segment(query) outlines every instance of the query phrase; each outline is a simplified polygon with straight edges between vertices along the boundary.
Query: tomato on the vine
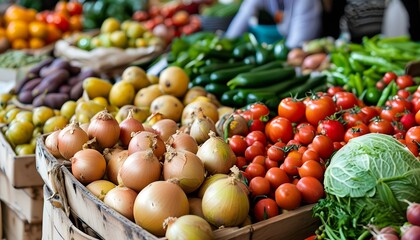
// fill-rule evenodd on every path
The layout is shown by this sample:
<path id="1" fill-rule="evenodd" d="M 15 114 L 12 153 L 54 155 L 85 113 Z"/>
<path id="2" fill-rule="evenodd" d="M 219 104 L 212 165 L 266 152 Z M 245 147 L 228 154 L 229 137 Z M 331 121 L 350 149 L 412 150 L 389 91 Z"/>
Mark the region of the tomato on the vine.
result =
<path id="1" fill-rule="evenodd" d="M 353 93 L 349 92 L 337 92 L 333 97 L 334 100 L 337 107 L 340 109 L 344 110 L 352 108 L 356 106 L 358 106 L 358 100 L 356 96 Z"/>
<path id="2" fill-rule="evenodd" d="M 283 167 L 285 171 L 288 175 L 294 176 L 298 175 L 298 166 L 299 168 L 302 164 L 302 162 L 301 158 L 297 158 L 292 156 L 287 156 L 284 161 L 283 163 Z"/>
<path id="3" fill-rule="evenodd" d="M 412 108 L 412 103 L 408 100 L 407 99 L 396 96 L 391 101 L 391 107 L 397 111 L 398 112 L 402 112 L 408 110 L 409 112 Z"/>
<path id="4" fill-rule="evenodd" d="M 306 149 L 302 155 L 302 163 L 303 163 L 309 160 L 313 160 L 318 162 L 320 161 L 320 157 L 318 153 L 319 152 L 317 152 L 313 149 L 312 148 L 308 148 L 307 151 Z"/>
<path id="5" fill-rule="evenodd" d="M 336 109 L 336 106 L 331 96 L 317 96 L 313 95 L 315 96 L 311 96 L 307 102 L 305 113 L 306 118 L 309 123 L 313 125 L 317 125 L 320 121 L 331 115 L 335 113 Z"/>
<path id="6" fill-rule="evenodd" d="M 307 160 L 309 161 L 305 161 L 298 169 L 298 173 L 301 178 L 303 177 L 307 177 L 309 176 L 314 177 L 319 180 L 322 181 L 324 174 L 324 169 L 319 162 L 318 162 L 314 160 Z"/>
<path id="7" fill-rule="evenodd" d="M 245 151 L 244 155 L 247 161 L 252 161 L 256 156 L 260 155 L 264 155 L 266 154 L 265 149 L 258 145 L 258 142 L 255 142 L 255 143 L 247 147 Z"/>
<path id="8" fill-rule="evenodd" d="M 420 126 L 415 126 L 407 130 L 405 137 L 406 142 L 407 146 L 409 144 L 416 144 L 416 145 L 420 144 Z"/>
<path id="9" fill-rule="evenodd" d="M 244 158 L 246 157 L 241 156 L 237 156 L 236 161 L 236 163 L 235 163 L 237 167 L 241 170 L 245 170 L 244 169 L 248 163 L 248 161 Z"/>
<path id="10" fill-rule="evenodd" d="M 344 140 L 346 143 L 349 142 L 350 139 L 369 133 L 369 129 L 365 124 L 361 123 L 362 124 L 359 124 L 347 129 L 345 134 L 344 136 Z"/>
<path id="11" fill-rule="evenodd" d="M 59 13 L 52 13 L 47 16 L 47 23 L 53 24 L 54 25 L 59 28 L 62 32 L 65 32 L 69 30 L 70 28 L 70 23 L 68 19 L 63 14 Z"/>
<path id="12" fill-rule="evenodd" d="M 71 16 L 75 15 L 79 15 L 82 14 L 83 10 L 83 5 L 80 3 L 76 1 L 69 1 L 66 6 L 68 12 Z"/>
<path id="13" fill-rule="evenodd" d="M 283 161 L 285 157 L 285 153 L 284 148 L 286 145 L 285 143 L 281 142 L 276 142 L 276 143 L 270 146 L 267 150 L 267 157 L 272 160 L 275 161 L 280 162 L 278 161 Z"/>
<path id="14" fill-rule="evenodd" d="M 276 216 L 279 215 L 279 211 L 278 206 L 274 199 L 269 198 L 265 198 L 260 200 L 255 204 L 255 205 L 253 209 L 253 214 L 255 221 L 262 221 Z"/>
<path id="15" fill-rule="evenodd" d="M 297 208 L 301 205 L 302 197 L 301 193 L 295 185 L 291 183 L 284 183 L 277 188 L 275 192 L 275 200 L 278 206 L 286 210 L 292 210 Z"/>
<path id="16" fill-rule="evenodd" d="M 277 116 L 276 116 L 267 123 L 265 129 L 265 134 L 269 140 L 273 143 L 280 141 L 287 143 L 293 136 L 293 128 L 292 123 L 287 119 L 283 117 Z"/>
<path id="17" fill-rule="evenodd" d="M 281 100 L 278 106 L 278 116 L 284 117 L 288 119 L 289 121 L 294 122 L 300 122 L 303 118 L 305 115 L 305 105 L 303 102 L 292 97 L 288 97 Z"/>
<path id="18" fill-rule="evenodd" d="M 405 130 L 407 130 L 416 125 L 416 118 L 415 114 L 408 111 L 405 111 L 402 115 L 400 119 L 400 121 L 404 127 Z"/>
<path id="19" fill-rule="evenodd" d="M 394 121 L 398 121 L 399 119 L 399 114 L 400 112 L 396 109 L 390 106 L 386 106 L 381 112 L 379 116 L 380 116 L 380 118 L 384 119 L 391 122 Z"/>
<path id="20" fill-rule="evenodd" d="M 347 111 L 346 110 L 342 116 L 343 119 L 346 124 L 346 127 L 349 128 L 354 126 L 360 123 L 366 123 L 367 121 L 367 117 L 365 113 L 360 110 L 360 108 L 356 107 L 357 108 L 352 108 Z"/>
<path id="21" fill-rule="evenodd" d="M 317 129 L 317 133 L 320 134 L 328 136 L 333 142 L 340 141 L 344 140 L 345 129 L 344 125 L 337 119 L 324 119 L 319 123 Z"/>
<path id="22" fill-rule="evenodd" d="M 316 134 L 316 128 L 312 125 L 308 123 L 300 123 L 296 128 L 295 139 L 299 141 L 301 144 L 306 145 L 307 145 L 312 142 L 312 141 Z"/>
<path id="23" fill-rule="evenodd" d="M 276 161 L 269 159 L 271 158 L 265 157 L 264 165 L 266 169 L 266 170 L 270 169 L 274 167 L 278 167 L 279 165 L 280 164 Z"/>
<path id="24" fill-rule="evenodd" d="M 269 108 L 264 104 L 262 103 L 254 103 L 250 105 L 249 104 L 248 109 L 252 114 L 252 119 L 260 119 L 260 120 L 264 118 L 264 117 L 268 117 L 268 116 L 270 112 Z"/>
<path id="25" fill-rule="evenodd" d="M 366 119 L 364 122 L 366 124 L 368 124 L 371 119 L 377 116 L 379 116 L 380 112 L 381 111 L 377 108 L 373 106 L 366 106 L 361 108 L 361 112 L 365 113 Z"/>
<path id="26" fill-rule="evenodd" d="M 339 86 L 332 86 L 327 89 L 327 94 L 332 97 L 337 93 L 339 92 L 343 92 L 345 91 L 343 87 Z"/>
<path id="27" fill-rule="evenodd" d="M 397 96 L 404 99 L 408 99 L 411 94 L 408 90 L 404 89 L 399 89 L 397 92 Z"/>
<path id="28" fill-rule="evenodd" d="M 248 124 L 248 128 L 250 132 L 255 131 L 264 131 L 265 127 L 265 123 L 262 120 L 258 119 L 251 119 L 253 120 L 249 120 Z"/>
<path id="29" fill-rule="evenodd" d="M 415 120 L 418 126 L 419 124 L 420 126 L 420 110 L 416 112 L 415 116 Z"/>

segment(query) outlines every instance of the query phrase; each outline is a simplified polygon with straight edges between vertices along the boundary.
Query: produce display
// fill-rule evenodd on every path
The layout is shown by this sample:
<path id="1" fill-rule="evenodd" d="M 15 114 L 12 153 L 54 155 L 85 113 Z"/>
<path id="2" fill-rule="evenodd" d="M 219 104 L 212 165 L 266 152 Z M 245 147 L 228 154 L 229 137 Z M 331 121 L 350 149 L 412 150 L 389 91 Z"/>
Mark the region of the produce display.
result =
<path id="1" fill-rule="evenodd" d="M 67 167 L 53 169 L 66 173 L 100 205 L 91 211 L 102 211 L 104 207 L 113 209 L 117 217 L 157 237 L 195 239 L 213 239 L 224 230 L 253 235 L 269 226 L 287 222 L 282 216 L 308 208 L 318 221 L 307 239 L 400 239 L 404 240 L 419 239 L 420 169 L 419 154 L 420 132 L 420 71 L 412 71 L 420 57 L 419 44 L 406 37 L 365 37 L 360 44 L 325 38 L 306 42 L 302 48 L 288 49 L 283 39 L 271 44 L 259 42 L 251 32 L 230 40 L 212 32 L 200 32 L 202 17 L 224 17 L 234 15 L 241 3 L 236 1 L 228 6 L 221 2 L 177 2 L 118 1 L 96 1 L 59 1 L 54 9 L 39 12 L 13 4 L 4 13 L 2 42 L 14 48 L 0 55 L 0 67 L 13 69 L 33 65 L 11 92 L 0 94 L 0 132 L 18 156 L 33 155 L 38 147 L 46 148 L 35 156 L 57 161 Z M 105 53 L 101 59 L 90 59 L 85 63 L 60 57 L 59 47 L 61 42 L 91 57 L 101 49 L 132 54 L 136 50 L 155 46 L 168 47 L 162 56 L 167 64 L 157 75 L 147 73 L 154 65 L 142 68 L 133 61 L 110 77 L 106 74 L 120 59 L 116 55 Z M 84 27 L 93 31 L 80 33 L 71 44 L 70 38 L 55 43 L 52 55 L 30 55 L 17 49 L 40 48 L 82 28 L 82 18 Z M 87 62 L 102 62 L 112 65 L 93 70 Z M 53 184 L 62 184 L 61 178 Z"/>

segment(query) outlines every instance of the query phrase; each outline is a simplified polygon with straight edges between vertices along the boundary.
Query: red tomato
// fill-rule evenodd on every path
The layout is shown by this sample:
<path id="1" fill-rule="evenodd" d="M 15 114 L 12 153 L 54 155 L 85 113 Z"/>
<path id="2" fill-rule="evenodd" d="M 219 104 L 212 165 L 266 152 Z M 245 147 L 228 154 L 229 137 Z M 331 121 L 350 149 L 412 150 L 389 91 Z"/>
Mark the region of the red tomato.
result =
<path id="1" fill-rule="evenodd" d="M 247 161 L 252 161 L 256 156 L 261 155 L 265 155 L 266 152 L 265 152 L 264 148 L 261 148 L 258 144 L 254 144 L 252 145 L 247 147 L 245 151 L 244 155 Z"/>
<path id="2" fill-rule="evenodd" d="M 261 144 L 266 145 L 267 143 L 266 135 L 261 131 L 251 131 L 246 135 L 245 140 L 248 145 L 249 146 L 250 146 L 255 142 L 257 141 L 263 143 Z"/>
<path id="3" fill-rule="evenodd" d="M 83 8 L 82 4 L 76 1 L 71 1 L 67 3 L 66 7 L 68 12 L 71 16 L 75 15 L 79 15 L 82 14 L 83 10 Z"/>
<path id="4" fill-rule="evenodd" d="M 346 143 L 350 141 L 349 140 L 356 137 L 361 136 L 369 132 L 369 131 L 366 125 L 362 124 L 367 128 L 363 128 L 359 127 L 362 125 L 357 125 L 346 130 L 345 137 L 344 135 L 344 140 Z"/>
<path id="5" fill-rule="evenodd" d="M 250 179 L 251 179 L 258 176 L 264 177 L 266 173 L 265 167 L 263 165 L 255 163 L 250 163 L 245 170 L 245 172 L 249 175 Z"/>
<path id="6" fill-rule="evenodd" d="M 269 159 L 271 158 L 265 157 L 265 161 L 264 163 L 265 167 L 267 170 L 272 168 L 274 167 L 278 167 L 279 165 L 280 164 L 276 161 Z"/>
<path id="7" fill-rule="evenodd" d="M 405 137 L 406 142 L 407 146 L 409 144 L 419 144 L 420 142 L 420 126 L 415 126 L 407 130 Z"/>
<path id="8" fill-rule="evenodd" d="M 265 166 L 265 161 L 266 157 L 262 155 L 257 155 L 259 156 L 255 156 L 252 160 L 252 163 L 257 163 L 262 165 Z"/>
<path id="9" fill-rule="evenodd" d="M 385 73 L 382 79 L 387 86 L 392 80 L 396 80 L 398 76 L 393 72 L 388 72 L 386 73 Z"/>
<path id="10" fill-rule="evenodd" d="M 270 184 L 269 180 L 265 178 L 260 176 L 255 176 L 257 177 L 252 178 L 249 183 L 249 189 L 253 197 L 254 196 L 265 195 L 269 194 L 270 190 Z"/>
<path id="11" fill-rule="evenodd" d="M 267 117 L 269 117 L 268 116 L 270 112 L 269 108 L 264 104 L 260 103 L 254 103 L 250 105 L 248 109 L 251 111 L 252 115 L 252 119 L 259 119 L 261 120 Z"/>
<path id="12" fill-rule="evenodd" d="M 283 117 L 277 116 L 276 116 L 267 123 L 265 129 L 265 134 L 272 143 L 279 141 L 286 143 L 293 137 L 293 127 L 291 122 L 287 119 Z"/>
<path id="13" fill-rule="evenodd" d="M 418 144 L 409 143 L 411 144 L 406 144 L 407 147 L 414 156 L 418 157 L 419 155 L 419 148 Z"/>
<path id="14" fill-rule="evenodd" d="M 59 13 L 48 14 L 46 21 L 47 19 L 47 23 L 53 24 L 54 25 L 59 28 L 62 32 L 65 32 L 69 30 L 70 28 L 70 23 L 69 21 L 63 14 Z"/>
<path id="15" fill-rule="evenodd" d="M 415 116 L 415 120 L 418 126 L 419 124 L 420 126 L 420 110 L 416 112 Z"/>
<path id="16" fill-rule="evenodd" d="M 303 118 L 305 115 L 305 104 L 301 101 L 291 97 L 289 97 L 281 100 L 278 106 L 278 116 L 286 118 L 290 121 L 293 122 L 300 122 Z"/>
<path id="17" fill-rule="evenodd" d="M 324 159 L 326 159 L 330 157 L 334 151 L 334 147 L 333 142 L 330 138 L 324 135 L 317 135 L 313 140 L 312 144 L 311 144 L 313 149 L 318 152 L 319 156 Z"/>
<path id="18" fill-rule="evenodd" d="M 281 184 L 285 183 L 289 183 L 290 181 L 289 177 L 286 172 L 278 167 L 274 167 L 267 170 L 265 177 L 269 181 L 272 188 L 273 189 L 277 189 Z"/>
<path id="19" fill-rule="evenodd" d="M 278 206 L 286 210 L 292 210 L 297 208 L 301 205 L 302 197 L 301 193 L 295 185 L 291 183 L 284 183 L 277 188 L 275 192 L 275 200 Z"/>
<path id="20" fill-rule="evenodd" d="M 346 143 L 347 142 L 341 141 L 339 142 L 333 142 L 334 151 L 337 151 L 343 147 Z"/>
<path id="21" fill-rule="evenodd" d="M 380 90 L 382 91 L 385 87 L 387 84 L 384 84 L 386 83 L 382 80 L 380 80 L 376 82 L 375 87 Z"/>
<path id="22" fill-rule="evenodd" d="M 308 176 L 310 177 L 302 177 L 296 185 L 297 189 L 301 192 L 304 203 L 305 202 L 309 204 L 318 202 L 324 195 L 324 190 L 323 186 L 319 180 L 313 177 Z"/>
<path id="23" fill-rule="evenodd" d="M 358 99 L 353 93 L 349 92 L 337 92 L 333 97 L 334 100 L 338 108 L 343 110 L 352 108 L 356 106 L 358 106 Z"/>
<path id="24" fill-rule="evenodd" d="M 253 214 L 255 221 L 259 222 L 273 217 L 279 215 L 279 210 L 276 201 L 270 198 L 266 198 L 259 200 L 255 205 L 253 210 Z"/>
<path id="25" fill-rule="evenodd" d="M 245 151 L 248 146 L 248 145 L 244 137 L 240 135 L 234 135 L 228 139 L 228 141 L 229 145 L 237 157 L 238 156 L 244 156 Z"/>
<path id="26" fill-rule="evenodd" d="M 308 148 L 302 155 L 302 163 L 304 163 L 309 160 L 313 160 L 318 162 L 320 161 L 320 157 L 318 153 L 319 152 L 317 152 L 313 149 L 312 148 Z"/>
<path id="27" fill-rule="evenodd" d="M 334 114 L 335 110 L 336 110 L 336 106 L 332 98 L 328 96 L 319 96 L 321 97 L 312 96 L 307 103 L 305 113 L 306 118 L 309 123 L 313 125 L 317 125 L 320 121 L 333 114 Z"/>
<path id="28" fill-rule="evenodd" d="M 250 132 L 257 131 L 264 131 L 265 127 L 265 123 L 262 120 L 258 119 L 253 119 L 248 122 L 249 127 L 248 127 Z"/>
<path id="29" fill-rule="evenodd" d="M 415 83 L 412 77 L 413 76 L 407 75 L 401 75 L 403 76 L 399 76 L 396 80 L 397 86 L 398 84 L 399 89 L 403 89 L 410 86 L 413 86 Z"/>
<path id="30" fill-rule="evenodd" d="M 411 99 L 412 107 L 412 112 L 418 112 L 420 109 L 420 97 L 416 98 L 417 97 L 413 97 L 412 101 Z"/>
<path id="31" fill-rule="evenodd" d="M 275 161 L 280 162 L 278 161 L 283 161 L 285 157 L 284 146 L 285 148 L 286 144 L 282 142 L 276 142 L 276 143 L 270 146 L 267 150 L 267 157 L 272 160 Z"/>
<path id="32" fill-rule="evenodd" d="M 298 173 L 301 178 L 304 177 L 309 177 L 307 176 L 313 177 L 321 181 L 322 181 L 324 174 L 324 170 L 320 163 L 314 160 L 308 160 L 303 163 L 301 167 L 298 168 Z"/>
<path id="33" fill-rule="evenodd" d="M 312 141 L 316 134 L 316 128 L 312 125 L 308 123 L 300 123 L 296 128 L 297 131 L 295 135 L 296 136 L 298 141 L 304 145 L 307 145 L 312 142 Z"/>
<path id="34" fill-rule="evenodd" d="M 321 120 L 317 128 L 317 133 L 320 134 L 328 136 L 332 141 L 342 141 L 344 138 L 345 130 L 344 126 L 339 120 L 333 119 L 324 119 L 326 120 Z"/>
<path id="35" fill-rule="evenodd" d="M 359 123 L 366 123 L 366 114 L 362 112 L 359 108 L 351 108 L 353 109 L 349 109 L 349 111 L 344 112 L 343 117 L 343 119 L 346 123 L 346 127 L 349 128 L 354 126 L 358 124 Z"/>
<path id="36" fill-rule="evenodd" d="M 364 106 L 366 107 L 362 107 L 361 110 L 365 115 L 366 117 L 366 121 L 363 123 L 368 124 L 371 119 L 377 116 L 379 116 L 380 112 L 376 107 L 370 106 Z"/>
<path id="37" fill-rule="evenodd" d="M 404 99 L 408 99 L 411 94 L 408 90 L 403 89 L 399 89 L 397 92 L 397 96 Z"/>
<path id="38" fill-rule="evenodd" d="M 337 93 L 339 92 L 343 92 L 346 91 L 342 88 L 344 87 L 338 86 L 332 86 L 327 89 L 327 94 L 332 97 Z"/>
<path id="39" fill-rule="evenodd" d="M 399 112 L 402 112 L 406 110 L 410 111 L 412 108 L 412 103 L 408 100 L 406 98 L 402 98 L 397 96 L 391 100 L 391 104 L 392 108 Z"/>
<path id="40" fill-rule="evenodd" d="M 294 176 L 298 175 L 298 166 L 299 168 L 302 164 L 302 162 L 301 158 L 291 157 L 293 156 L 287 156 L 284 161 L 283 166 L 283 167 L 285 171 L 288 175 Z"/>
<path id="41" fill-rule="evenodd" d="M 393 108 L 389 106 L 386 106 L 381 112 L 379 116 L 383 119 L 384 119 L 391 122 L 393 121 L 397 121 L 399 118 L 399 114 L 400 112 Z"/>
<path id="42" fill-rule="evenodd" d="M 413 113 L 409 112 L 405 112 L 401 117 L 400 119 L 400 123 L 404 126 L 404 129 L 407 130 L 416 125 L 416 115 Z"/>
<path id="43" fill-rule="evenodd" d="M 244 159 L 246 158 L 242 156 L 238 156 L 236 162 L 236 166 L 241 170 L 243 170 L 246 166 L 248 163 L 246 159 Z"/>
<path id="44" fill-rule="evenodd" d="M 373 133 L 381 133 L 385 134 L 392 135 L 394 131 L 394 129 L 390 121 L 377 117 L 370 122 L 368 126 L 369 127 L 369 131 Z"/>
<path id="45" fill-rule="evenodd" d="M 394 136 L 405 135 L 406 131 L 406 129 L 405 129 L 403 124 L 400 122 L 398 121 L 395 121 L 391 122 L 391 123 L 393 127 L 394 131 L 393 136 L 394 134 Z"/>

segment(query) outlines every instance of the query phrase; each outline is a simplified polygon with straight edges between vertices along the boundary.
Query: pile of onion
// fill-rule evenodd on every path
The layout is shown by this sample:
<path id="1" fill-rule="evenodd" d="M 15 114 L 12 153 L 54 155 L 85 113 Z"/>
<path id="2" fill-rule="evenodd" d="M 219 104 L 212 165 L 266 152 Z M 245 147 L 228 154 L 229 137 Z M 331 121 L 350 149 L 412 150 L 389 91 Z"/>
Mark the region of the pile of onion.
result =
<path id="1" fill-rule="evenodd" d="M 77 180 L 83 184 L 88 184 L 96 180 L 102 179 L 105 173 L 106 167 L 106 161 L 101 153 L 94 149 L 84 149 L 79 151 L 70 159 L 71 163 L 72 174 L 74 175 Z"/>
<path id="2" fill-rule="evenodd" d="M 60 158 L 62 157 L 59 151 L 58 146 L 58 136 L 61 130 L 56 130 L 48 135 L 45 140 L 45 146 L 50 153 L 56 158 Z"/>
<path id="3" fill-rule="evenodd" d="M 170 136 L 166 142 L 166 145 L 171 147 L 177 150 L 183 150 L 191 152 L 195 154 L 197 153 L 198 149 L 198 145 L 195 139 L 190 135 L 186 133 L 181 131 L 177 131 L 176 133 Z"/>
<path id="4" fill-rule="evenodd" d="M 99 147 L 103 149 L 112 147 L 118 143 L 120 135 L 120 129 L 118 121 L 106 110 L 99 112 L 92 118 L 90 123 L 88 127 L 88 134 L 89 138 L 96 138 L 96 142 L 99 146 Z"/>
<path id="5" fill-rule="evenodd" d="M 238 226 L 244 222 L 247 218 L 250 207 L 249 201 L 247 193 L 243 190 L 242 183 L 233 176 L 220 179 L 209 185 L 204 194 L 202 200 L 202 209 L 205 219 L 210 223 L 217 227 L 231 227 Z"/>
<path id="6" fill-rule="evenodd" d="M 168 148 L 168 150 L 165 154 L 165 159 L 163 167 L 163 176 L 165 180 L 174 179 L 178 179 L 179 185 L 186 193 L 190 193 L 198 189 L 203 182 L 205 177 L 205 171 L 204 166 L 200 159 L 197 156 L 197 155 L 191 152 L 182 150 L 176 150 L 172 148 Z"/>
<path id="7" fill-rule="evenodd" d="M 90 139 L 87 134 L 84 130 L 80 128 L 78 122 L 72 122 L 60 131 L 57 137 L 57 144 L 60 155 L 64 158 L 68 160 L 75 155 L 75 153 L 83 149 L 83 145 Z"/>
<path id="8" fill-rule="evenodd" d="M 159 134 L 159 135 L 164 142 L 167 141 L 170 136 L 176 133 L 176 132 L 179 128 L 177 124 L 174 120 L 170 119 L 162 119 L 158 121 L 151 126 L 154 131 Z"/>
<path id="9" fill-rule="evenodd" d="M 143 228 L 156 236 L 161 237 L 165 236 L 165 230 L 163 227 L 164 220 L 170 217 L 180 217 L 189 214 L 189 208 L 188 199 L 185 193 L 176 183 L 169 181 L 157 181 L 150 184 L 146 187 L 138 194 L 134 204 L 134 218 L 136 223 Z"/>
<path id="10" fill-rule="evenodd" d="M 214 121 L 210 118 L 205 115 L 204 114 L 201 108 L 198 108 L 197 110 L 193 112 L 194 117 L 192 122 L 189 127 L 189 133 L 196 141 L 198 145 L 202 144 L 203 143 L 210 138 L 209 133 L 211 131 L 216 132 L 216 129 Z"/>
<path id="11" fill-rule="evenodd" d="M 174 217 L 167 218 L 164 223 L 166 230 L 165 237 L 169 240 L 182 239 L 191 239 L 210 240 L 214 239 L 214 237 L 211 226 L 206 220 L 201 217 L 194 215 L 185 215 L 178 218 Z"/>
<path id="12" fill-rule="evenodd" d="M 205 168 L 209 174 L 224 173 L 229 173 L 230 169 L 236 162 L 236 156 L 231 148 L 228 143 L 227 143 L 221 138 L 216 136 L 215 132 L 211 131 L 209 134 L 210 138 L 203 143 L 200 147 L 197 152 L 197 156 L 201 159 L 204 164 Z"/>
<path id="13" fill-rule="evenodd" d="M 133 117 L 133 111 L 134 110 L 130 109 L 128 115 L 123 121 L 119 123 L 120 131 L 120 136 L 119 136 L 121 143 L 126 148 L 131 140 L 133 134 L 140 131 L 144 131 L 144 128 L 142 123 Z"/>
<path id="14" fill-rule="evenodd" d="M 130 155 L 135 152 L 140 151 L 151 149 L 156 157 L 160 160 L 163 156 L 166 151 L 165 143 L 164 142 L 160 137 L 159 135 L 148 131 L 142 131 L 137 133 L 132 137 L 132 138 L 128 146 L 128 151 L 129 155 Z"/>
<path id="15" fill-rule="evenodd" d="M 124 150 L 119 148 L 113 148 L 108 151 L 105 148 L 104 154 L 106 161 L 107 159 L 107 164 L 106 175 L 109 180 L 115 184 L 119 184 L 118 178 L 118 174 L 123 163 L 124 163 L 128 156 L 128 150 Z"/>
<path id="16" fill-rule="evenodd" d="M 119 173 L 120 178 L 123 185 L 132 189 L 138 192 L 151 183 L 160 179 L 161 173 L 161 163 L 153 153 L 154 152 L 150 149 L 147 150 L 135 152 L 128 156 L 121 166 Z"/>
<path id="17" fill-rule="evenodd" d="M 116 187 L 116 185 L 110 181 L 102 179 L 98 180 L 96 180 L 88 184 L 86 187 L 92 194 L 98 198 L 103 201 L 104 198 L 107 193 L 112 189 Z"/>

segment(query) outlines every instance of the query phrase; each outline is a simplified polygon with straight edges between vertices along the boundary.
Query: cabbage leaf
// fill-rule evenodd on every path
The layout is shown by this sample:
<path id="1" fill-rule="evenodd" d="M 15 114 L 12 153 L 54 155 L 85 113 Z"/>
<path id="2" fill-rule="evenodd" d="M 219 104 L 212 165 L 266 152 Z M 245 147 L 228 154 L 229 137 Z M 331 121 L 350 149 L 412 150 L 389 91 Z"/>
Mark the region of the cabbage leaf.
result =
<path id="1" fill-rule="evenodd" d="M 382 225 L 397 225 L 405 221 L 405 211 L 407 204 L 404 200 L 415 202 L 420 202 L 420 161 L 401 143 L 391 136 L 377 133 L 371 133 L 350 140 L 347 144 L 334 154 L 330 161 L 324 176 L 324 186 L 327 197 L 314 207 L 314 214 L 320 217 L 324 224 L 329 226 L 337 235 L 331 234 L 330 239 L 348 239 L 357 238 L 366 231 L 363 227 L 369 224 Z"/>

